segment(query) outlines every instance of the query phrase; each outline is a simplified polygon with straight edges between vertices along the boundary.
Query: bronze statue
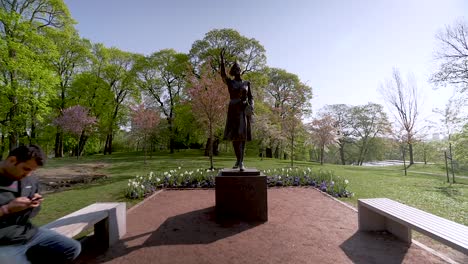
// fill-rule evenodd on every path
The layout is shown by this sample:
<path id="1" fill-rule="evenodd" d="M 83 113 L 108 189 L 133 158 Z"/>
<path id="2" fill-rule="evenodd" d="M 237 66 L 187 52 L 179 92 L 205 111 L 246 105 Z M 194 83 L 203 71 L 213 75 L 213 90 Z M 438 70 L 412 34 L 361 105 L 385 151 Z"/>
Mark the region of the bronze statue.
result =
<path id="1" fill-rule="evenodd" d="M 225 59 L 224 61 L 225 50 L 222 48 L 220 55 L 220 71 L 223 81 L 227 85 L 230 97 L 230 100 L 228 108 L 227 119 L 224 134 L 224 139 L 232 141 L 237 160 L 233 168 L 234 169 L 239 168 L 240 171 L 244 171 L 244 166 L 243 162 L 245 149 L 245 145 L 246 141 L 251 141 L 251 123 L 254 104 L 250 86 L 250 82 L 241 80 L 241 68 L 236 61 L 231 68 L 229 74 L 235 78 L 231 79 L 226 75 L 225 68 Z"/>

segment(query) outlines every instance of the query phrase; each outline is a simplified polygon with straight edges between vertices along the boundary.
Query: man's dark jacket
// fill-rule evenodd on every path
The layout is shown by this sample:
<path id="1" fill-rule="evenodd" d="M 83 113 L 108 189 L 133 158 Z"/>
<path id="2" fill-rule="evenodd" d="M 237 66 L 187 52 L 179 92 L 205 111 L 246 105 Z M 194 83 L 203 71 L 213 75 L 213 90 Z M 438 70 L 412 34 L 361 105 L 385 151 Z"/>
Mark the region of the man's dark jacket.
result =
<path id="1" fill-rule="evenodd" d="M 18 212 L 0 216 L 0 245 L 8 245 L 21 243 L 24 244 L 35 235 L 37 231 L 37 227 L 33 226 L 30 221 L 30 218 L 34 216 L 39 212 L 40 207 L 28 209 Z M 33 197 L 35 193 L 39 193 L 39 184 L 35 176 L 28 176 L 19 181 L 18 182 L 18 189 L 20 192 L 12 190 L 8 188 L 10 182 L 2 175 L 0 175 L 0 206 L 7 204 L 15 198 L 24 196 L 27 197 Z"/>

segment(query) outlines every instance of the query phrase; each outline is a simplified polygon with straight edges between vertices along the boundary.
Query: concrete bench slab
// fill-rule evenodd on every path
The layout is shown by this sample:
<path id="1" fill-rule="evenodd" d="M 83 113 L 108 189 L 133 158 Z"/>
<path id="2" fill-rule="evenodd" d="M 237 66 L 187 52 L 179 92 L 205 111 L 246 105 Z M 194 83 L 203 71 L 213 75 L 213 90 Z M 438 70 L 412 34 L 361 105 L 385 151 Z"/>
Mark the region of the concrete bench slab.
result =
<path id="1" fill-rule="evenodd" d="M 418 209 L 392 200 L 387 198 L 375 198 L 371 199 L 358 199 L 358 212 L 359 230 L 364 231 L 381 231 L 386 230 L 411 245 L 411 230 L 415 230 L 455 249 L 465 254 L 468 254 L 468 227 L 463 225 Z"/>

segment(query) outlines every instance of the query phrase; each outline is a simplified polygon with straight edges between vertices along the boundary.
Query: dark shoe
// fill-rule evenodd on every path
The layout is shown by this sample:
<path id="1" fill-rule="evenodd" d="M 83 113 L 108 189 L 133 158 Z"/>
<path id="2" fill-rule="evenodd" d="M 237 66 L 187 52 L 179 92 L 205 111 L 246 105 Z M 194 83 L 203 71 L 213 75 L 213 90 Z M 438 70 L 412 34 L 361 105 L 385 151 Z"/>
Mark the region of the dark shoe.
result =
<path id="1" fill-rule="evenodd" d="M 239 169 L 240 171 L 244 171 L 244 164 L 242 163 L 239 164 Z"/>
<path id="2" fill-rule="evenodd" d="M 239 162 L 236 162 L 234 166 L 231 168 L 235 169 L 239 168 Z"/>

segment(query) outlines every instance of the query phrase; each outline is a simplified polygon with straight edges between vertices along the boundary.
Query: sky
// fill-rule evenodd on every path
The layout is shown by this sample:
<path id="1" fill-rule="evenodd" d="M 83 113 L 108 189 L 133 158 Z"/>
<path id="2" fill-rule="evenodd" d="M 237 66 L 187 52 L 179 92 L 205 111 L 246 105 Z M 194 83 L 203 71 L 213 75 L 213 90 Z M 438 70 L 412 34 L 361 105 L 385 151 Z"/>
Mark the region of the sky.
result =
<path id="1" fill-rule="evenodd" d="M 237 30 L 243 36 L 256 39 L 266 48 L 267 66 L 284 69 L 298 75 L 301 81 L 312 87 L 314 96 L 312 100 L 313 113 L 328 104 L 362 105 L 371 102 L 386 105 L 378 90 L 391 76 L 394 67 L 405 77 L 410 73 L 415 77 L 422 101 L 420 120 L 441 118 L 431 112 L 434 107 L 443 108 L 454 92 L 453 87 L 434 89 L 434 85 L 429 82 L 430 75 L 438 69 L 433 56 L 439 45 L 435 35 L 447 25 L 452 25 L 458 20 L 468 21 L 468 1 L 460 0 L 298 0 L 240 0 L 236 1 L 190 0 L 65 0 L 73 18 L 77 21 L 76 27 L 82 37 L 123 50 L 147 55 L 165 48 L 172 48 L 179 52 L 188 53 L 193 43 L 204 38 L 205 34 L 214 29 L 231 28 Z"/>

